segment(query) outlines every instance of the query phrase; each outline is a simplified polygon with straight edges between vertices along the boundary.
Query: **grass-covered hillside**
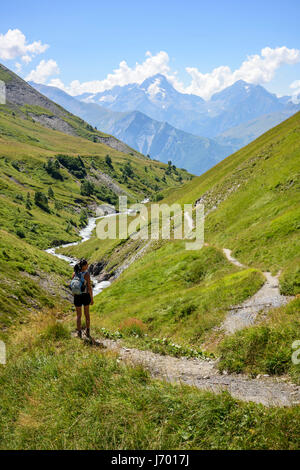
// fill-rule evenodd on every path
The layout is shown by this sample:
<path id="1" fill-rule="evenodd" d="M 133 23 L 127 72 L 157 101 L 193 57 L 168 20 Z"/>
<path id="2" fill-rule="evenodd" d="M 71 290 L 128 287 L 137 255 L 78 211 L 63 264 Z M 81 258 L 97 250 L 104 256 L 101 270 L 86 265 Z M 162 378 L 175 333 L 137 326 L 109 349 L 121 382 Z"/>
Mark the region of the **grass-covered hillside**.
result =
<path id="1" fill-rule="evenodd" d="M 243 263 L 265 270 L 276 272 L 283 270 L 282 285 L 285 292 L 291 294 L 299 292 L 299 284 L 296 280 L 296 263 L 299 253 L 299 221 L 300 217 L 299 194 L 300 184 L 299 173 L 300 145 L 300 112 L 287 120 L 226 159 L 207 172 L 178 190 L 171 191 L 165 202 L 194 203 L 200 199 L 205 205 L 206 212 L 211 211 L 206 219 L 205 226 L 206 241 L 220 247 L 227 247 L 233 250 L 233 254 Z"/>
<path id="2" fill-rule="evenodd" d="M 0 79 L 6 82 L 10 102 L 0 106 L 0 307 L 0 339 L 6 343 L 7 364 L 0 364 L 0 449 L 299 449 L 299 405 L 286 408 L 267 407 L 234 399 L 227 393 L 216 394 L 152 379 L 144 368 L 121 361 L 117 352 L 103 350 L 70 335 L 76 325 L 68 289 L 71 269 L 67 264 L 45 252 L 45 248 L 78 239 L 78 232 L 98 205 L 115 203 L 117 194 L 127 194 L 130 202 L 140 201 L 148 196 L 153 201 L 167 195 L 163 202 L 193 203 L 203 197 L 208 209 L 213 209 L 206 217 L 206 245 L 199 251 L 187 251 L 183 240 L 147 242 L 138 240 L 100 240 L 94 235 L 89 241 L 62 250 L 78 257 L 85 256 L 111 277 L 130 259 L 138 258 L 109 287 L 96 297 L 91 310 L 91 331 L 93 336 L 122 337 L 123 343 L 165 354 L 188 355 L 192 352 L 219 357 L 219 369 L 231 372 L 256 374 L 289 374 L 288 380 L 299 381 L 299 366 L 291 364 L 292 342 L 300 337 L 299 297 L 261 317 L 258 324 L 226 337 L 219 327 L 230 308 L 253 295 L 264 283 L 263 270 L 282 271 L 280 282 L 283 293 L 297 294 L 299 288 L 297 252 L 297 173 L 299 153 L 299 113 L 194 181 L 187 172 L 149 159 L 119 145 L 114 137 L 105 136 L 26 87 L 23 81 L 2 67 L 0 71 Z M 238 267 L 228 261 L 221 250 L 228 247 L 248 267 Z"/>
<path id="3" fill-rule="evenodd" d="M 152 379 L 141 366 L 133 367 L 118 361 L 116 355 L 85 345 L 77 339 L 70 337 L 70 330 L 61 320 L 56 322 L 53 315 L 45 313 L 31 320 L 29 325 L 16 328 L 8 343 L 8 365 L 0 367 L 0 449 L 119 449 L 175 449 L 179 450 L 198 449 L 299 449 L 299 407 L 285 408 L 269 408 L 252 403 L 244 403 L 234 399 L 227 393 L 217 395 L 207 392 L 202 392 L 193 387 L 174 385 Z"/>
<path id="4" fill-rule="evenodd" d="M 105 203 L 116 204 L 119 194 L 127 195 L 129 202 L 140 200 L 147 196 L 153 197 L 162 190 L 171 186 L 180 185 L 182 181 L 189 179 L 190 175 L 184 171 L 176 169 L 169 171 L 168 166 L 144 157 L 137 157 L 112 149 L 101 143 L 94 143 L 82 138 L 67 135 L 60 132 L 48 129 L 30 119 L 23 119 L 15 114 L 9 107 L 2 105 L 0 109 L 0 155 L 1 177 L 1 196 L 7 200 L 7 204 L 2 204 L 2 227 L 10 230 L 20 228 L 30 240 L 39 238 L 28 228 L 29 221 L 41 226 L 42 239 L 35 243 L 44 248 L 60 241 L 76 240 L 76 224 L 78 225 L 81 211 L 90 206 Z M 49 199 L 38 207 L 34 202 L 36 192 L 40 192 Z M 31 203 L 32 216 L 28 214 L 28 208 Z M 69 221 L 71 226 L 66 230 Z M 30 202 L 26 205 L 27 198 Z"/>
<path id="5" fill-rule="evenodd" d="M 94 142 L 101 142 L 126 153 L 133 153 L 139 156 L 139 153 L 133 150 L 125 144 L 114 137 L 106 134 L 98 130 L 75 115 L 69 112 L 59 105 L 37 91 L 26 82 L 13 72 L 0 63 L 0 80 L 5 83 L 5 93 L 6 103 L 16 112 L 23 117 L 31 118 L 35 122 L 39 122 L 48 128 L 58 130 L 70 135 L 79 136 Z"/>

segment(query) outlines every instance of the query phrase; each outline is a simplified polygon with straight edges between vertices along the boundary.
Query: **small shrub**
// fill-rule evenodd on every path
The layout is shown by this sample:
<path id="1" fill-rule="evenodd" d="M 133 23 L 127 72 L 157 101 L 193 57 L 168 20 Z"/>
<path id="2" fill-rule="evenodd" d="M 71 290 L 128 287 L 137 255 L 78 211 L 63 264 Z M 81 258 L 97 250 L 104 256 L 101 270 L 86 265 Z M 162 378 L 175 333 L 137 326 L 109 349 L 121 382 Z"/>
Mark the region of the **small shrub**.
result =
<path id="1" fill-rule="evenodd" d="M 58 161 L 53 159 L 54 158 L 49 158 L 46 164 L 44 164 L 44 167 L 48 174 L 55 179 L 62 180 L 63 180 L 63 176 L 61 174 L 59 170 L 60 166 Z"/>
<path id="2" fill-rule="evenodd" d="M 80 192 L 83 196 L 90 196 L 94 194 L 95 192 L 95 185 L 91 182 L 87 180 L 86 180 L 81 183 Z"/>
<path id="3" fill-rule="evenodd" d="M 26 209 L 29 210 L 30 210 L 32 205 L 30 195 L 30 193 L 27 193 L 26 202 Z"/>
<path id="4" fill-rule="evenodd" d="M 16 234 L 18 237 L 23 239 L 24 237 L 25 239 L 25 234 L 22 230 L 18 229 L 16 232 Z"/>
<path id="5" fill-rule="evenodd" d="M 57 322 L 47 327 L 42 336 L 43 339 L 47 339 L 56 341 L 62 339 L 66 339 L 70 336 L 68 331 L 65 325 L 61 323 Z"/>
<path id="6" fill-rule="evenodd" d="M 111 157 L 108 155 L 106 155 L 105 160 L 106 164 L 112 169 L 113 169 L 113 166 Z"/>
<path id="7" fill-rule="evenodd" d="M 63 203 L 59 201 L 55 200 L 54 207 L 55 205 L 55 210 L 62 210 L 63 208 Z"/>
<path id="8" fill-rule="evenodd" d="M 50 211 L 48 204 L 48 199 L 46 195 L 39 191 L 37 191 L 36 193 L 35 191 L 34 201 L 35 199 L 35 204 L 43 210 L 47 212 L 51 212 Z"/>
<path id="9" fill-rule="evenodd" d="M 130 162 L 128 160 L 122 169 L 122 171 L 124 178 L 129 177 L 133 178 L 132 177 L 134 176 L 134 172 Z"/>
<path id="10" fill-rule="evenodd" d="M 57 155 L 57 159 L 59 162 L 61 164 L 72 174 L 78 179 L 82 179 L 87 175 L 84 163 L 80 156 L 76 157 L 65 155 Z"/>
<path id="11" fill-rule="evenodd" d="M 157 202 L 163 199 L 164 196 L 160 193 L 156 194 L 154 197 L 154 201 Z"/>
<path id="12" fill-rule="evenodd" d="M 11 163 L 13 167 L 14 168 L 18 171 L 20 171 L 19 162 L 17 161 L 12 161 L 12 163 Z"/>
<path id="13" fill-rule="evenodd" d="M 81 209 L 80 216 L 80 226 L 83 227 L 87 224 L 88 220 L 88 214 L 86 209 Z"/>
<path id="14" fill-rule="evenodd" d="M 54 192 L 51 186 L 48 188 L 48 197 L 52 199 L 54 198 Z"/>
<path id="15" fill-rule="evenodd" d="M 197 310 L 197 305 L 196 305 L 192 303 L 187 303 L 185 304 L 180 306 L 177 316 L 179 318 L 183 318 L 187 317 Z"/>

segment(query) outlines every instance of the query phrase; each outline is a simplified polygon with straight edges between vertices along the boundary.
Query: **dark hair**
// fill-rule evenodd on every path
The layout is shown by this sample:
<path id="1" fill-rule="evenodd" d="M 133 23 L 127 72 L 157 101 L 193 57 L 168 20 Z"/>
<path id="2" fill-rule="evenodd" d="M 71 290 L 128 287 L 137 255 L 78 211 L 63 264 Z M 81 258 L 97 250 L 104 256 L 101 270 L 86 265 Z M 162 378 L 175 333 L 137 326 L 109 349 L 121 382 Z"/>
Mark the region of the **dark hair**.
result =
<path id="1" fill-rule="evenodd" d="M 82 267 L 86 265 L 87 264 L 87 260 L 85 259 L 81 259 L 78 263 L 74 265 L 74 271 L 75 273 L 79 273 L 81 271 Z"/>
<path id="2" fill-rule="evenodd" d="M 81 268 L 79 263 L 78 263 L 74 265 L 74 271 L 75 273 L 79 273 Z"/>

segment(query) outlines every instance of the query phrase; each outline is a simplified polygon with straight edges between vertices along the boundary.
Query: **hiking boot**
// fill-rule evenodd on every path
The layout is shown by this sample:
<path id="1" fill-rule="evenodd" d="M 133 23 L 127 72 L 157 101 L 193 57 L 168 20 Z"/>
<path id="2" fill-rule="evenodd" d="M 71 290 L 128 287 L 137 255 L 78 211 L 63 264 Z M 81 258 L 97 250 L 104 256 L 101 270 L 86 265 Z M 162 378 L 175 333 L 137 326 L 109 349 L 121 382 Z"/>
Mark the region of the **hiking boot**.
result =
<path id="1" fill-rule="evenodd" d="M 77 330 L 77 336 L 80 338 L 82 338 L 82 330 Z"/>

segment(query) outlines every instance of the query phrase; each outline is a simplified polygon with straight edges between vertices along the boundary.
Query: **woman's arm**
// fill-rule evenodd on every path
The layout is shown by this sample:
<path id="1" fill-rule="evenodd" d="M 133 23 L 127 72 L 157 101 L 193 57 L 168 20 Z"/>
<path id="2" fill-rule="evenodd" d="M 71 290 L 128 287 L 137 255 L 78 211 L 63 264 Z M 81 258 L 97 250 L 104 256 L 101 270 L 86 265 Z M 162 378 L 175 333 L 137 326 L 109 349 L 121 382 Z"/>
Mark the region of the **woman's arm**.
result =
<path id="1" fill-rule="evenodd" d="M 85 273 L 87 274 L 84 276 L 87 283 L 88 292 L 89 292 L 91 299 L 91 305 L 93 305 L 93 293 L 90 280 L 90 276 L 89 273 Z"/>

